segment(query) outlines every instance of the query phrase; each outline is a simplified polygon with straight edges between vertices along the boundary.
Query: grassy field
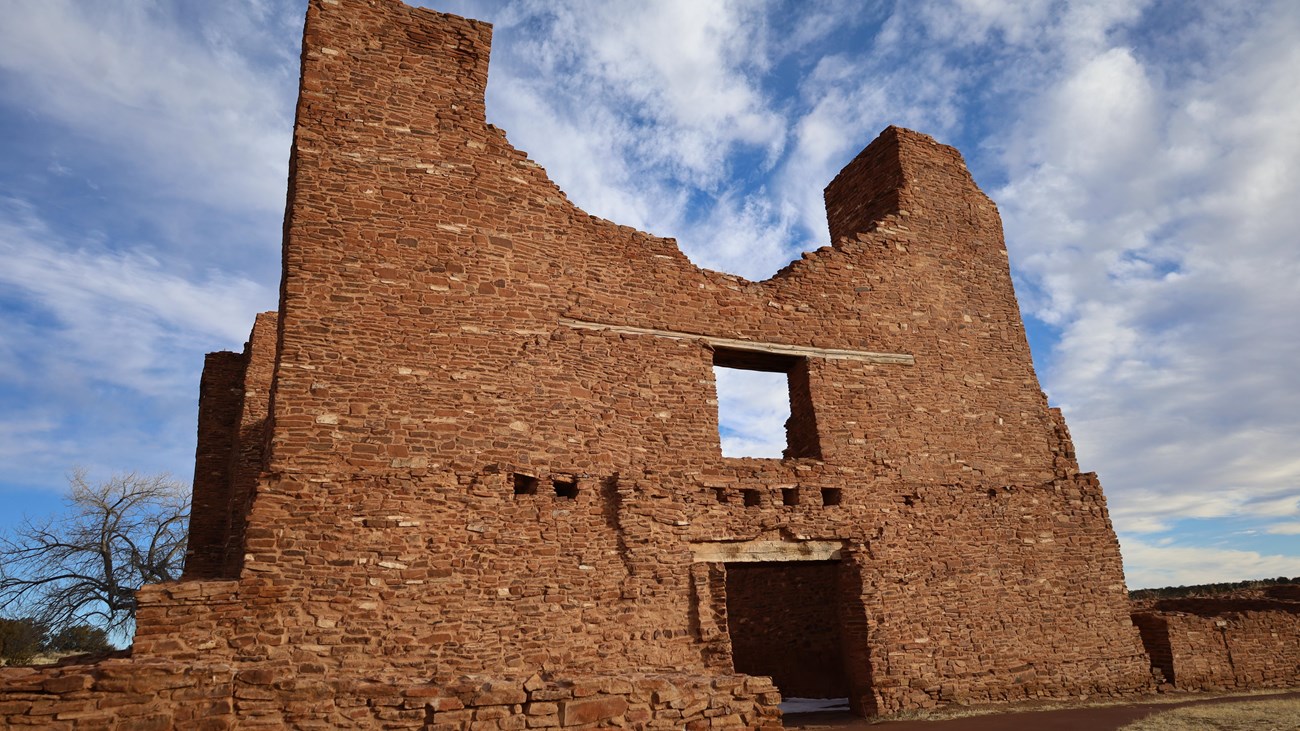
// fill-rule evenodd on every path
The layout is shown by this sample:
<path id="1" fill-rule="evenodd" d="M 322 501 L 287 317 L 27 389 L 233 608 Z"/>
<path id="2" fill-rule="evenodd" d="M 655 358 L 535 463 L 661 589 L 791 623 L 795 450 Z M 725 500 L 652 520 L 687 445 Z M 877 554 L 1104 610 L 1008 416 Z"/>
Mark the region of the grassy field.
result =
<path id="1" fill-rule="evenodd" d="M 952 706 L 942 708 L 907 711 L 885 718 L 873 720 L 868 723 L 886 723 L 899 720 L 936 721 L 985 715 L 1010 715 L 1020 713 L 1072 709 L 1097 708 L 1119 705 L 1142 704 L 1156 705 L 1169 704 L 1221 697 L 1257 697 L 1292 692 L 1300 688 L 1292 688 L 1223 693 L 1177 693 L 1091 700 L 1030 701 L 1004 705 Z M 1143 720 L 1143 724 L 1170 714 L 1180 714 L 1184 711 L 1195 713 L 1200 711 L 1213 712 L 1218 708 L 1242 708 L 1244 713 L 1252 706 L 1260 706 L 1261 713 L 1284 714 L 1281 718 L 1290 720 L 1290 725 L 1261 725 L 1255 720 L 1243 720 L 1240 726 L 1217 726 L 1205 721 L 1197 721 L 1184 725 L 1152 726 L 1125 725 L 1126 731 L 1235 731 L 1240 728 L 1258 731 L 1277 728 L 1289 731 L 1300 731 L 1300 720 L 1294 717 L 1300 710 L 1300 699 L 1278 699 L 1280 700 L 1235 703 L 1230 701 L 1207 708 L 1194 707 L 1160 712 Z M 1254 719 L 1255 716 L 1243 715 L 1242 719 Z"/>
<path id="2" fill-rule="evenodd" d="M 1120 731 L 1295 731 L 1300 728 L 1300 699 L 1277 699 L 1195 706 L 1174 709 L 1158 713 L 1141 720 L 1123 726 Z"/>

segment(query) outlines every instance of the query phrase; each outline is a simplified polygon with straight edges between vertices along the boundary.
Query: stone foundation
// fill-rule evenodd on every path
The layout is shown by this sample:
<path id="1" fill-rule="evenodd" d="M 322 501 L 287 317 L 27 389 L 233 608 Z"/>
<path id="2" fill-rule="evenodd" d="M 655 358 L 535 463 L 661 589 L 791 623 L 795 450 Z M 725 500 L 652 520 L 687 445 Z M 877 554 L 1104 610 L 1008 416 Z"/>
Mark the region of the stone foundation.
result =
<path id="1" fill-rule="evenodd" d="M 767 679 L 739 676 L 703 678 L 669 674 L 547 682 L 535 677 L 521 681 L 464 677 L 443 685 L 402 683 L 306 674 L 281 666 L 250 667 L 236 671 L 228 665 L 186 664 L 119 659 L 86 666 L 0 669 L 0 682 L 7 690 L 0 704 L 0 724 L 6 728 L 159 730 L 176 728 L 209 730 L 269 728 L 329 728 L 422 729 L 428 731 L 521 731 L 525 729 L 589 729 L 609 727 L 659 729 L 780 729 L 779 695 Z"/>

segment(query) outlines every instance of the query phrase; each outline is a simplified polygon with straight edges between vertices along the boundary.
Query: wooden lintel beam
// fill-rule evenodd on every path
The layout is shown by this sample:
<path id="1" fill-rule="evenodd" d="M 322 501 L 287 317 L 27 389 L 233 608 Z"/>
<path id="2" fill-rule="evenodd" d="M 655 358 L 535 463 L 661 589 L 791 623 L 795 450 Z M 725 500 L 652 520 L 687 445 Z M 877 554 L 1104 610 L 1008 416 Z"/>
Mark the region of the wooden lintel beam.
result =
<path id="1" fill-rule="evenodd" d="M 572 328 L 590 330 L 605 330 L 624 334 L 645 335 L 684 340 L 701 340 L 713 346 L 732 349 L 785 355 L 859 361 L 880 364 L 915 365 L 915 357 L 909 354 L 887 353 L 829 348 L 823 348 L 710 336 L 676 331 L 592 322 L 560 317 L 559 323 Z"/>
<path id="2" fill-rule="evenodd" d="M 742 542 L 710 542 L 689 544 L 695 562 L 718 563 L 810 561 L 840 560 L 843 546 L 842 541 L 771 541 L 755 540 Z"/>

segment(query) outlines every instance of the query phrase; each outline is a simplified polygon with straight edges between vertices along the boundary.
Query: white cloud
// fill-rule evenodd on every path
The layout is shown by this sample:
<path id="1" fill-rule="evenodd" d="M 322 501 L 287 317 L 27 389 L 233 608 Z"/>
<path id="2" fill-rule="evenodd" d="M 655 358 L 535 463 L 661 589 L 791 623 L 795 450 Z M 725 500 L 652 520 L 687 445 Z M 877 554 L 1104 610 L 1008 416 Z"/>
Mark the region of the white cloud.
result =
<path id="1" fill-rule="evenodd" d="M 696 3 L 685 0 L 668 0 L 653 4 L 621 5 L 591 1 L 561 5 L 527 3 L 498 18 L 498 33 L 514 42 L 496 50 L 504 93 L 498 93 L 495 77 L 489 85 L 489 103 L 507 110 L 502 124 L 528 146 L 548 149 L 550 140 L 532 127 L 537 118 L 517 114 L 509 107 L 525 81 L 535 90 L 534 101 L 551 120 L 563 122 L 569 135 L 595 132 L 604 143 L 601 154 L 621 157 L 631 168 L 702 187 L 714 186 L 727 174 L 727 157 L 739 146 L 753 146 L 771 152 L 783 144 L 784 122 L 769 106 L 753 78 L 767 62 L 760 5 L 749 3 Z M 510 35 L 516 26 L 529 32 Z"/>
<path id="2" fill-rule="evenodd" d="M 1300 251 L 1294 244 L 1300 213 L 1290 202 L 1300 198 L 1300 54 L 1295 45 L 1300 19 L 1293 6 L 1274 4 L 1247 26 L 1197 32 L 1217 39 L 1216 63 L 1174 70 L 1130 47 L 1103 48 L 1063 69 L 1060 80 L 1035 99 L 1004 147 L 1010 182 L 993 196 L 1002 203 L 1015 264 L 1031 291 L 1021 300 L 1037 317 L 1061 327 L 1061 339 L 1044 379 L 1049 392 L 1065 409 L 1085 468 L 1100 471 L 1118 525 L 1131 532 L 1163 530 L 1179 517 L 1295 516 L 1300 495 L 1300 465 L 1293 453 L 1300 436 L 1300 392 L 1293 387 L 1293 366 L 1300 358 L 1300 341 L 1288 334 L 1300 331 Z M 1130 566 L 1140 565 L 1157 554 L 1129 556 Z M 1227 22 L 1208 11 L 1199 23 Z"/>
<path id="3" fill-rule="evenodd" d="M 1131 511 L 1127 513 L 1112 512 L 1113 525 L 1116 531 L 1121 534 L 1152 534 L 1168 532 L 1172 527 L 1172 523 L 1146 514 L 1140 511 Z"/>
<path id="4" fill-rule="evenodd" d="M 597 107 L 589 109 L 580 121 L 556 113 L 543 90 L 508 76 L 492 82 L 495 99 L 492 118 L 505 126 L 512 144 L 524 150 L 539 149 L 548 174 L 575 203 L 586 211 L 635 228 L 657 232 L 672 230 L 678 224 L 686 202 L 687 190 L 659 176 L 641 174 L 635 161 L 624 154 L 617 154 L 633 134 L 613 111 Z"/>
<path id="5" fill-rule="evenodd" d="M 786 144 L 788 122 L 757 82 L 776 56 L 791 50 L 787 42 L 777 49 L 764 4 L 732 2 L 706 3 L 665 0 L 654 4 L 624 5 L 594 2 L 558 5 L 525 1 L 504 10 L 482 8 L 496 25 L 492 75 L 488 90 L 488 119 L 506 129 L 513 144 L 531 154 L 581 209 L 655 234 L 678 238 L 685 252 L 699 263 L 753 276 L 766 276 L 788 261 L 789 255 L 771 252 L 789 247 L 762 235 L 765 253 L 738 254 L 714 237 L 722 231 L 730 242 L 778 216 L 766 200 L 726 189 L 724 183 L 735 171 L 737 156 L 755 156 L 768 166 L 779 160 Z"/>
<path id="6" fill-rule="evenodd" d="M 942 0 L 922 4 L 917 15 L 934 37 L 947 43 L 977 45 L 991 42 L 990 34 L 997 32 L 1004 42 L 1015 45 L 1032 39 L 1049 17 L 1050 0 L 1030 0 L 1025 2 L 1009 3 L 998 0 Z"/>
<path id="7" fill-rule="evenodd" d="M 1251 551 L 1172 545 L 1157 545 L 1140 540 L 1121 537 L 1122 550 L 1126 567 L 1126 578 L 1129 589 L 1192 585 L 1300 575 L 1300 556 L 1266 555 Z"/>
<path id="8" fill-rule="evenodd" d="M 1094 180 L 1101 176 L 1114 177 L 1129 174 L 1142 160 L 1141 153 L 1156 143 L 1158 118 L 1153 89 L 1144 68 L 1128 48 L 1112 48 L 1091 59 L 1047 95 L 1041 120 L 1035 127 L 1034 139 L 1043 148 L 1033 152 L 1035 159 L 1046 160 L 1070 172 L 1071 177 Z"/>
<path id="9" fill-rule="evenodd" d="M 789 392 L 785 374 L 715 367 L 714 372 L 719 404 L 719 416 L 722 435 L 722 454 L 727 457 L 755 457 L 780 458 L 786 445 L 785 422 L 790 415 Z"/>
<path id="10" fill-rule="evenodd" d="M 797 232 L 788 207 L 785 211 L 774 210 L 771 199 L 762 195 L 742 196 L 727 194 L 720 197 L 704 219 L 686 228 L 688 237 L 697 242 L 707 242 L 707 247 L 696 248 L 693 253 L 695 263 L 701 266 L 737 274 L 754 280 L 763 279 L 790 261 L 790 245 Z"/>
<path id="11" fill-rule="evenodd" d="M 1267 526 L 1266 532 L 1275 535 L 1300 535 L 1300 522 L 1288 522 L 1286 523 L 1278 523 Z"/>
<path id="12" fill-rule="evenodd" d="M 74 458 L 75 447 L 68 440 L 59 438 L 57 431 L 60 425 L 59 420 L 51 415 L 47 409 L 39 408 L 32 408 L 14 412 L 9 412 L 0 418 L 0 463 L 9 464 L 19 464 L 25 460 L 30 460 L 32 455 L 44 452 L 55 451 L 69 458 Z"/>
<path id="13" fill-rule="evenodd" d="M 67 0 L 23 0 L 5 5 L 5 22 L 0 25 L 0 78 L 11 101 L 91 142 L 98 152 L 113 151 L 113 162 L 148 178 L 141 189 L 231 211 L 281 212 L 292 109 L 285 96 L 291 95 L 296 77 L 295 58 L 280 58 L 278 72 L 253 67 L 240 46 L 244 36 L 284 30 L 270 21 L 302 11 L 295 2 L 273 12 L 262 3 L 244 2 L 236 12 L 123 1 L 78 3 Z M 177 14 L 211 12 L 222 16 L 197 35 L 185 31 Z M 272 27 L 258 26 L 258 18 Z"/>
<path id="14" fill-rule="evenodd" d="M 206 347 L 242 343 L 257 307 L 273 304 L 276 296 L 258 283 L 212 270 L 193 282 L 167 270 L 150 255 L 133 251 L 112 251 L 96 241 L 64 242 L 23 202 L 0 199 L 0 255 L 7 264 L 0 271 L 0 280 L 10 292 L 20 293 L 26 305 L 52 317 L 49 327 L 24 329 L 19 342 L 5 340 L 4 351 L 25 353 L 24 359 L 8 358 L 0 362 L 7 369 L 0 375 L 10 381 L 60 374 L 66 385 L 98 380 L 129 388 L 147 396 L 193 390 L 194 363 L 176 363 L 176 354 L 202 352 Z"/>

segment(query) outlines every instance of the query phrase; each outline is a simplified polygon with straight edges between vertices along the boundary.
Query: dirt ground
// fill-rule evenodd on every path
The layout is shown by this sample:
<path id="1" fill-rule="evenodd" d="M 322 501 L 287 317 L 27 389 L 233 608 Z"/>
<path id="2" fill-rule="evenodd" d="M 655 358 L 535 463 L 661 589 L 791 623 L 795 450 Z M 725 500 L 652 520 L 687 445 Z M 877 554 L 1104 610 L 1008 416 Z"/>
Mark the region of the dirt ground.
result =
<path id="1" fill-rule="evenodd" d="M 1167 695 L 1144 702 L 1118 705 L 1084 706 L 1038 711 L 1021 711 L 925 720 L 870 721 L 842 712 L 795 714 L 785 716 L 785 728 L 813 729 L 858 729 L 874 731 L 1002 731 L 1006 729 L 1022 729 L 1026 731 L 1113 731 L 1125 725 L 1152 715 L 1177 708 L 1209 704 L 1242 703 L 1288 699 L 1300 700 L 1300 690 L 1275 694 L 1235 695 L 1208 697 L 1190 696 L 1185 700 L 1171 702 Z"/>

